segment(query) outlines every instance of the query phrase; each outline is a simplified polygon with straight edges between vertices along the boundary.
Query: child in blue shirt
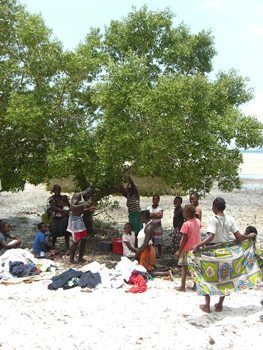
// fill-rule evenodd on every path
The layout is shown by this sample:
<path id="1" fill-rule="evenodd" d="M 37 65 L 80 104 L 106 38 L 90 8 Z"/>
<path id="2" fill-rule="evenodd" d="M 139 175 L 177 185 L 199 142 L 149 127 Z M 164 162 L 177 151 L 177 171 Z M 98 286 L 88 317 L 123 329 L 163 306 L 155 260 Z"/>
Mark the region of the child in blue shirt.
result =
<path id="1" fill-rule="evenodd" d="M 46 252 L 51 249 L 52 249 L 51 245 L 50 245 L 46 242 L 46 238 L 45 234 L 48 230 L 47 226 L 42 222 L 37 225 L 38 229 L 38 231 L 35 237 L 33 245 L 33 253 L 35 256 L 36 257 L 44 257 Z"/>

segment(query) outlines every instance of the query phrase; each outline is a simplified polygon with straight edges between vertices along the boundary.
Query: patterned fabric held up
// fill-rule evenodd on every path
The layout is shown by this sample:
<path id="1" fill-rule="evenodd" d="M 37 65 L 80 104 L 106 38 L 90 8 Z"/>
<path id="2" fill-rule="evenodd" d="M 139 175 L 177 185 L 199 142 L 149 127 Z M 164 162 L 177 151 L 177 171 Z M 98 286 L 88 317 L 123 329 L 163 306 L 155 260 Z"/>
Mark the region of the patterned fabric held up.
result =
<path id="1" fill-rule="evenodd" d="M 217 295 L 222 296 L 229 295 L 231 292 L 238 291 L 252 287 L 261 281 L 262 275 L 255 256 L 255 249 L 254 242 L 250 240 L 247 240 L 242 242 L 232 241 L 225 243 L 220 243 L 206 248 L 194 254 L 192 250 L 187 254 L 188 266 L 197 285 L 197 293 L 200 295 Z"/>
<path id="2" fill-rule="evenodd" d="M 68 224 L 67 231 L 71 233 L 74 242 L 77 242 L 87 237 L 87 233 L 85 225 L 82 216 L 76 216 L 70 215 L 69 218 Z"/>
<path id="3" fill-rule="evenodd" d="M 258 263 L 259 267 L 263 270 L 263 239 L 261 238 L 257 238 L 256 245 L 256 256 Z"/>

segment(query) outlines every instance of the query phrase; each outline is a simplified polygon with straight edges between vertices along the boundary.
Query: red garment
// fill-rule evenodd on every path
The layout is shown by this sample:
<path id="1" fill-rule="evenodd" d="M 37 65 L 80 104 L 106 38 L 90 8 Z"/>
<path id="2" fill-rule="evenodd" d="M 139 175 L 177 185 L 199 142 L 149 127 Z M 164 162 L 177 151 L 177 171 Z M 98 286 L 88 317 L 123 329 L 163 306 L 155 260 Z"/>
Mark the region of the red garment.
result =
<path id="1" fill-rule="evenodd" d="M 133 287 L 128 290 L 127 292 L 136 293 L 141 293 L 146 291 L 147 290 L 147 286 L 145 281 L 143 277 L 139 274 L 136 276 L 133 275 L 129 280 L 129 283 L 134 285 L 133 286 Z"/>

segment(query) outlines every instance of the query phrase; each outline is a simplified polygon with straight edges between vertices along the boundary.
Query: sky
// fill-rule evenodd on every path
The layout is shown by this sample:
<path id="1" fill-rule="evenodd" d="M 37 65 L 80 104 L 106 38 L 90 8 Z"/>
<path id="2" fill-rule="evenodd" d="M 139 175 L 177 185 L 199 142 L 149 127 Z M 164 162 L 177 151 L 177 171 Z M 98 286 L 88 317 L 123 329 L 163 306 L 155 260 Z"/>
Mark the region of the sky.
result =
<path id="1" fill-rule="evenodd" d="M 133 7 L 139 8 L 146 4 L 150 10 L 161 10 L 169 8 L 175 13 L 174 27 L 183 22 L 190 27 L 192 33 L 196 33 L 202 30 L 211 30 L 214 37 L 215 47 L 217 54 L 213 61 L 214 74 L 220 71 L 227 71 L 233 68 L 244 77 L 249 78 L 249 87 L 253 88 L 254 94 L 254 99 L 242 107 L 245 114 L 253 115 L 263 122 L 263 76 L 262 71 L 263 49 L 263 0 L 258 0 L 20 0 L 30 13 L 41 14 L 47 26 L 53 30 L 54 36 L 60 40 L 66 49 L 74 49 L 89 31 L 91 27 L 99 27 L 103 30 L 105 26 L 109 25 L 111 20 L 119 20 L 126 17 Z"/>

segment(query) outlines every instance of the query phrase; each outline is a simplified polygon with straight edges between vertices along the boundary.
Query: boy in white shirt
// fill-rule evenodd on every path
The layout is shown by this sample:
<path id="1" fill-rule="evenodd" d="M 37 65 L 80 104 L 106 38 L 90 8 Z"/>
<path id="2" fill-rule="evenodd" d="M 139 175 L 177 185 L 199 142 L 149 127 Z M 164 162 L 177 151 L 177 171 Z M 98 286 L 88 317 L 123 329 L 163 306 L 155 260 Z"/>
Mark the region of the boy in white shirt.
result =
<path id="1" fill-rule="evenodd" d="M 212 210 L 214 215 L 209 219 L 207 227 L 207 238 L 200 243 L 194 246 L 192 250 L 196 251 L 200 248 L 208 244 L 212 244 L 225 242 L 229 242 L 235 238 L 239 241 L 247 240 L 248 239 L 252 239 L 256 237 L 256 233 L 250 233 L 246 235 L 241 234 L 232 216 L 224 214 L 225 206 L 226 208 L 225 199 L 218 197 L 213 201 L 213 205 Z M 210 306 L 210 295 L 205 295 L 205 304 L 200 305 L 201 310 L 207 313 L 211 313 Z M 221 312 L 223 308 L 223 303 L 226 296 L 220 296 L 218 303 L 215 304 L 215 311 Z"/>

